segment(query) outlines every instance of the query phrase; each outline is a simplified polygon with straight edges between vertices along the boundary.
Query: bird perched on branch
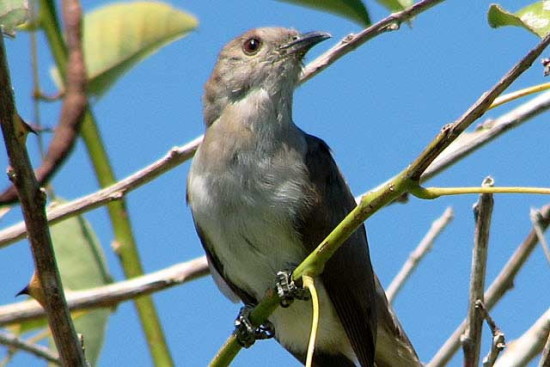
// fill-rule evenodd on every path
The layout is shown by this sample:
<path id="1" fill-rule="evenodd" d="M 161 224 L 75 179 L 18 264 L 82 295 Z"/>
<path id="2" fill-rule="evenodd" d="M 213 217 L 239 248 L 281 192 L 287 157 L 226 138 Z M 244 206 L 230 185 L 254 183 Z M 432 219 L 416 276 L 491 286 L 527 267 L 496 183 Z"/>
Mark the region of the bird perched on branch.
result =
<path id="1" fill-rule="evenodd" d="M 205 137 L 193 160 L 188 179 L 187 197 L 198 233 L 208 258 L 214 278 L 224 293 L 238 296 L 246 305 L 255 305 L 261 300 L 267 289 L 272 287 L 279 271 L 296 267 L 339 223 L 357 205 L 325 142 L 302 131 L 292 120 L 293 93 L 298 82 L 304 56 L 311 47 L 330 37 L 326 32 L 301 33 L 285 28 L 259 28 L 245 33 L 227 44 L 221 52 L 214 70 L 205 87 L 204 106 Z M 313 366 L 348 366 L 407 367 L 420 365 L 415 352 L 389 305 L 371 266 L 365 230 L 362 225 L 342 246 L 327 263 L 323 273 L 316 281 L 320 300 L 320 321 Z M 269 318 L 278 342 L 298 359 L 304 363 L 311 324 L 311 302 L 297 300 L 285 308 L 278 308 Z"/>

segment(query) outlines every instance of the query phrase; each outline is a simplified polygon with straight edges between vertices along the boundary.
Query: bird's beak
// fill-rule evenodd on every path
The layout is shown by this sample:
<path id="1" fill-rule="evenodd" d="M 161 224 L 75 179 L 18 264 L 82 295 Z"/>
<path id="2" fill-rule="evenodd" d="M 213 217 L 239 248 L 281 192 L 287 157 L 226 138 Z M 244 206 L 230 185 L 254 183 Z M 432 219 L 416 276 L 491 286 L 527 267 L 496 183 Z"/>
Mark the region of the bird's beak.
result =
<path id="1" fill-rule="evenodd" d="M 331 37 L 331 35 L 326 32 L 314 31 L 298 35 L 297 38 L 286 44 L 281 47 L 281 49 L 286 49 L 289 54 L 294 53 L 298 53 L 305 54 L 310 48 L 319 43 Z"/>

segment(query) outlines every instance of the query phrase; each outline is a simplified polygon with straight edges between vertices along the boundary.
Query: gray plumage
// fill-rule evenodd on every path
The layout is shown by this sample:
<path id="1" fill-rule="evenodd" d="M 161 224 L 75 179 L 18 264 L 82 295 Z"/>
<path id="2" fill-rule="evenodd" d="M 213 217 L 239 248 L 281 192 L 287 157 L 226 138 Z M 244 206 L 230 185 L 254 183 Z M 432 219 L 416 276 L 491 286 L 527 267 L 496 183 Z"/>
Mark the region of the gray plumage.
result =
<path id="1" fill-rule="evenodd" d="M 215 69 L 205 88 L 204 103 L 205 137 L 194 158 L 188 179 L 188 200 L 199 236 L 207 254 L 214 278 L 226 295 L 234 294 L 247 304 L 256 304 L 274 283 L 277 271 L 296 267 L 355 206 L 355 201 L 325 143 L 299 129 L 292 120 L 292 98 L 302 66 L 302 58 L 313 45 L 327 38 L 327 34 L 316 32 L 301 34 L 296 31 L 282 28 L 261 28 L 247 32 L 229 43 L 221 52 Z M 389 306 L 382 288 L 372 269 L 364 227 L 360 226 L 328 262 L 323 273 L 316 281 L 320 298 L 321 318 L 317 341 L 314 365 L 319 366 L 409 366 L 420 365 L 415 352 Z M 304 363 L 311 324 L 311 302 L 295 301 L 290 307 L 277 309 L 268 319 L 274 324 L 277 341 Z"/>

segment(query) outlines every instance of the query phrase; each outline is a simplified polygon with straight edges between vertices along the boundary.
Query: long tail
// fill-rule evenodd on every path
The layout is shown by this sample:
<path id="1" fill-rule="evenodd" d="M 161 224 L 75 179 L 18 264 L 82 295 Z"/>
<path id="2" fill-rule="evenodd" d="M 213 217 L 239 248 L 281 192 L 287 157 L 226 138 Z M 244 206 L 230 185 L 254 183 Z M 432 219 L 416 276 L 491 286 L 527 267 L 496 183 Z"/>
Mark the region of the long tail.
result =
<path id="1" fill-rule="evenodd" d="M 379 279 L 375 275 L 377 310 L 377 337 L 375 359 L 375 363 L 376 367 L 418 367 L 423 366 L 418 357 L 412 345 L 387 299 L 384 290 L 381 285 Z"/>

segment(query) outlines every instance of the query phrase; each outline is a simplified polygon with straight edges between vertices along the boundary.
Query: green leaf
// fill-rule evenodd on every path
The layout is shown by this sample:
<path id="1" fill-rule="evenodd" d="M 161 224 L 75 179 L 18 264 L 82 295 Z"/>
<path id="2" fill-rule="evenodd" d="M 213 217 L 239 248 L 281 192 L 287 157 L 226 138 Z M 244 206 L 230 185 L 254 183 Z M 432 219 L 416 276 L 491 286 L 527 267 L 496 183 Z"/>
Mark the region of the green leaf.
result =
<path id="1" fill-rule="evenodd" d="M 16 27 L 26 22 L 29 18 L 29 12 L 28 1 L 24 0 L 0 0 L 0 25 L 1 33 L 6 34 L 10 36 L 15 36 L 15 31 Z"/>
<path id="2" fill-rule="evenodd" d="M 50 231 L 64 288 L 66 292 L 100 286 L 110 283 L 112 280 L 108 272 L 103 252 L 95 234 L 86 220 L 82 217 L 73 217 L 51 227 Z M 73 317 L 76 331 L 84 336 L 84 343 L 87 361 L 94 366 L 99 355 L 103 341 L 106 326 L 111 310 L 104 308 L 90 311 L 84 314 L 80 313 L 77 318 Z M 54 345 L 52 340 L 50 345 Z"/>
<path id="3" fill-rule="evenodd" d="M 527 6 L 515 13 L 512 13 L 495 4 L 492 4 L 488 13 L 488 21 L 491 27 L 495 28 L 503 26 L 518 26 L 526 29 L 542 38 L 550 32 L 550 4 L 544 1 L 540 1 Z"/>
<path id="4" fill-rule="evenodd" d="M 393 12 L 401 11 L 413 5 L 413 0 L 377 0 L 378 2 L 389 10 Z"/>
<path id="5" fill-rule="evenodd" d="M 318 9 L 323 11 L 330 12 L 349 19 L 363 26 L 367 26 L 371 24 L 370 18 L 367 9 L 361 0 L 279 0 L 286 2 L 293 3 L 304 6 Z M 398 0 L 381 0 L 384 2 L 395 2 Z"/>
<path id="6" fill-rule="evenodd" d="M 198 23 L 195 17 L 161 2 L 130 2 L 128 3 L 114 3 L 91 12 L 84 17 L 83 36 L 83 46 L 88 76 L 88 90 L 91 94 L 99 96 L 105 93 L 117 80 L 133 66 L 165 45 L 184 36 L 197 27 Z"/>

